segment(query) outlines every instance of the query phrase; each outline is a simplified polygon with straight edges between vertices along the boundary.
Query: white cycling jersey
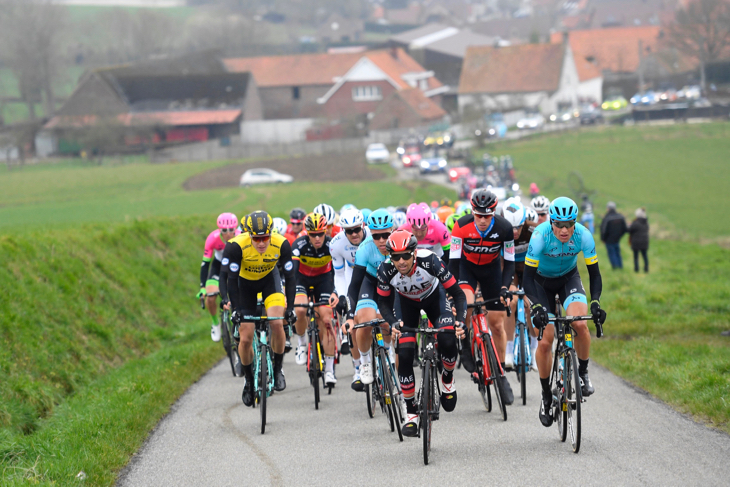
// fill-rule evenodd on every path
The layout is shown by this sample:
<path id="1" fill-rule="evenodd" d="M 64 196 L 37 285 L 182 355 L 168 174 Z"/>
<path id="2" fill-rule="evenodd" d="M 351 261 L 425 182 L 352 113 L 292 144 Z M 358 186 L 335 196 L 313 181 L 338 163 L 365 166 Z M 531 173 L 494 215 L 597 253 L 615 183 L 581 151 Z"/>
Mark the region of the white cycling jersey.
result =
<path id="1" fill-rule="evenodd" d="M 346 235 L 344 228 L 330 241 L 330 252 L 335 273 L 335 290 L 339 296 L 347 295 L 348 289 L 351 279 L 355 260 L 355 256 L 358 246 L 351 244 Z M 361 242 L 365 240 L 369 235 L 368 228 L 363 228 L 364 234 Z"/>

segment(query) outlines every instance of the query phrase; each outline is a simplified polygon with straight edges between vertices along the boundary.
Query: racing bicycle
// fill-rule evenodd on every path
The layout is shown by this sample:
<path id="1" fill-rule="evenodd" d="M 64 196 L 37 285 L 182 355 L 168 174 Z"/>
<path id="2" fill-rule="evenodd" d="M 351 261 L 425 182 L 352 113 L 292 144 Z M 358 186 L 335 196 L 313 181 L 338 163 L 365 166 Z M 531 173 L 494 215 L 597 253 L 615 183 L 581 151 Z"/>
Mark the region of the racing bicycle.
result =
<path id="1" fill-rule="evenodd" d="M 284 317 L 251 316 L 245 315 L 242 320 L 248 322 L 253 322 L 255 327 L 254 336 L 254 344 L 253 348 L 254 352 L 254 407 L 258 406 L 260 410 L 261 422 L 261 434 L 265 434 L 266 420 L 266 413 L 267 397 L 273 393 L 274 387 L 274 375 L 272 358 L 273 354 L 271 346 L 271 335 L 269 322 L 276 320 L 284 320 Z"/>
<path id="2" fill-rule="evenodd" d="M 322 381 L 322 387 L 325 388 L 324 377 L 324 351 L 319 336 L 319 329 L 316 319 L 317 317 L 316 308 L 329 305 L 327 301 L 314 302 L 313 289 L 311 286 L 308 293 L 309 297 L 309 302 L 305 304 L 294 304 L 294 307 L 299 307 L 306 308 L 306 314 L 308 323 L 307 332 L 308 340 L 307 363 L 306 363 L 311 385 L 313 386 L 314 392 L 315 409 L 319 409 L 320 393 L 319 382 Z M 331 394 L 333 385 L 328 385 L 329 394 Z"/>

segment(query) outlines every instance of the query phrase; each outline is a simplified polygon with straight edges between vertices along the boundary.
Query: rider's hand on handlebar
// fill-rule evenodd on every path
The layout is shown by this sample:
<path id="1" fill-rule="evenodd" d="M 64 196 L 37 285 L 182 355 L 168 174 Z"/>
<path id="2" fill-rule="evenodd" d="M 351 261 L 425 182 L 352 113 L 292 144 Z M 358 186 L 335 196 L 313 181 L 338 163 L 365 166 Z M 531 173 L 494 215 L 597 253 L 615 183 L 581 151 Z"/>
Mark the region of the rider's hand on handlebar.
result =
<path id="1" fill-rule="evenodd" d="M 221 300 L 220 304 L 220 308 L 223 310 L 229 311 L 231 310 L 231 306 L 230 301 L 225 301 Z"/>
<path id="2" fill-rule="evenodd" d="M 501 303 L 505 306 L 509 306 L 509 304 L 511 300 L 511 294 L 508 289 L 509 288 L 503 287 L 502 287 L 500 291 L 500 299 Z"/>
<path id="3" fill-rule="evenodd" d="M 199 299 L 203 298 L 206 294 L 206 289 L 204 288 L 200 288 L 199 292 L 196 294 L 196 298 Z"/>
<path id="4" fill-rule="evenodd" d="M 465 331 L 465 326 L 463 322 L 457 321 L 455 323 L 455 331 L 456 337 L 460 340 L 464 338 L 466 334 Z"/>
<path id="5" fill-rule="evenodd" d="M 339 315 L 344 317 L 349 309 L 348 303 L 348 299 L 346 295 L 342 295 L 338 297 L 338 302 L 336 306 L 336 310 Z"/>
<path id="6" fill-rule="evenodd" d="M 352 331 L 352 328 L 354 324 L 353 320 L 350 319 L 345 321 L 342 325 L 342 332 L 346 334 Z"/>
<path id="7" fill-rule="evenodd" d="M 600 304 L 598 300 L 593 300 L 590 305 L 591 313 L 593 317 L 593 320 L 596 325 L 602 325 L 606 320 L 607 315 L 605 311 L 600 308 Z"/>
<path id="8" fill-rule="evenodd" d="M 334 291 L 329 298 L 329 306 L 335 308 L 333 307 L 337 306 L 339 300 L 337 295 Z"/>
<path id="9" fill-rule="evenodd" d="M 242 322 L 242 316 L 239 312 L 234 310 L 230 318 L 232 323 L 237 326 Z"/>
<path id="10" fill-rule="evenodd" d="M 531 308 L 532 323 L 536 327 L 542 329 L 546 327 L 549 322 L 549 317 L 546 309 L 540 304 L 536 302 Z"/>
<path id="11" fill-rule="evenodd" d="M 285 314 L 285 319 L 288 324 L 293 324 L 295 323 L 297 318 L 295 312 L 292 310 L 287 310 Z"/>
<path id="12" fill-rule="evenodd" d="M 398 339 L 401 334 L 400 327 L 404 325 L 403 324 L 402 321 L 398 321 L 392 325 L 391 328 L 391 335 L 394 339 Z"/>

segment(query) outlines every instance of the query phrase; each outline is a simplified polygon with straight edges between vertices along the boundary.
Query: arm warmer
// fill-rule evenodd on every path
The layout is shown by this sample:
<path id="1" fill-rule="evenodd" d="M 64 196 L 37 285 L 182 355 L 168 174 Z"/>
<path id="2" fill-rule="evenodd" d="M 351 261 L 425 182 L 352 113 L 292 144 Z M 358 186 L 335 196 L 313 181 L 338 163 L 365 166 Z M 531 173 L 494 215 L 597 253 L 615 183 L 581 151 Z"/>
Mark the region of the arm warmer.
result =
<path id="1" fill-rule="evenodd" d="M 293 311 L 296 291 L 296 270 L 298 270 L 299 261 L 292 260 L 292 250 L 291 245 L 288 240 L 282 243 L 280 261 L 284 270 L 286 303 L 287 301 L 286 311 L 289 312 Z M 285 271 L 288 263 L 292 264 L 290 271 Z"/>
<path id="2" fill-rule="evenodd" d="M 458 283 L 459 279 L 459 275 L 461 258 L 451 258 L 448 262 L 448 268 L 450 272 L 456 280 Z M 446 261 L 443 262 L 446 263 Z"/>
<path id="3" fill-rule="evenodd" d="M 502 272 L 502 286 L 508 288 L 512 282 L 515 272 L 515 262 L 505 259 L 504 262 L 504 266 Z"/>
<path id="4" fill-rule="evenodd" d="M 204 288 L 209 274 L 209 270 L 211 265 L 211 261 L 209 261 L 203 260 L 201 264 L 200 277 L 200 288 Z"/>
<path id="5" fill-rule="evenodd" d="M 392 325 L 398 321 L 393 311 L 394 291 L 391 289 L 390 295 L 384 296 L 377 292 L 377 302 L 379 310 L 384 320 L 390 325 Z"/>
<path id="6" fill-rule="evenodd" d="M 602 293 L 602 280 L 597 261 L 595 264 L 588 265 L 587 267 L 589 275 L 589 282 L 590 286 L 591 300 L 595 300 L 599 301 Z"/>
<path id="7" fill-rule="evenodd" d="M 452 286 L 445 288 L 446 292 L 454 299 L 455 306 L 457 311 L 456 318 L 457 320 L 466 323 L 467 307 L 466 298 L 465 294 L 456 281 Z"/>
<path id="8" fill-rule="evenodd" d="M 540 304 L 546 306 L 538 301 L 539 299 L 537 291 L 537 284 L 535 281 L 535 276 L 537 272 L 537 268 L 531 266 L 525 265 L 523 276 L 523 285 L 525 292 L 529 299 L 533 304 Z"/>

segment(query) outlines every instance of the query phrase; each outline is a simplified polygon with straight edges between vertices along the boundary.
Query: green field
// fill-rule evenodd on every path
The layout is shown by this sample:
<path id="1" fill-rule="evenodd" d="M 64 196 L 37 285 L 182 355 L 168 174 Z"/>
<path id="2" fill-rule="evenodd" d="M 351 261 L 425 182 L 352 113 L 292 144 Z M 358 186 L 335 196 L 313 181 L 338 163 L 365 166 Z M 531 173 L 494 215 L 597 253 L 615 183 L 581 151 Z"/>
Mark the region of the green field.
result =
<path id="1" fill-rule="evenodd" d="M 595 209 L 596 215 L 603 215 L 606 201 L 613 200 L 626 215 L 631 216 L 637 207 L 645 206 L 655 231 L 661 230 L 671 235 L 696 240 L 730 236 L 730 226 L 723 223 L 729 200 L 726 185 L 730 178 L 730 123 L 714 123 L 660 127 L 607 127 L 534 137 L 524 141 L 497 143 L 488 152 L 495 155 L 512 154 L 518 178 L 525 189 L 533 180 L 548 197 L 564 195 L 574 196 L 568 186 L 568 175 L 574 170 L 581 175 L 587 188 L 596 190 Z"/>

